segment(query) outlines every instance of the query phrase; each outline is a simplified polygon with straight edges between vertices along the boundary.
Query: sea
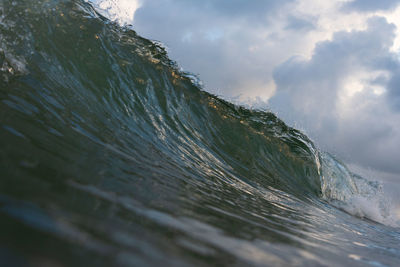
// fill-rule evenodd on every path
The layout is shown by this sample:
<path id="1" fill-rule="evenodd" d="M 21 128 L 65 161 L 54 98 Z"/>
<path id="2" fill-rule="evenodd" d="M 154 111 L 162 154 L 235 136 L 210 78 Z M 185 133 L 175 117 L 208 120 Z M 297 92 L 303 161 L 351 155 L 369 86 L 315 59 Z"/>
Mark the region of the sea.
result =
<path id="1" fill-rule="evenodd" d="M 132 26 L 122 26 L 100 14 L 89 2 L 81 0 L 0 0 L 0 266 L 340 266 L 400 266 L 400 246 L 399 213 L 385 193 L 380 182 L 364 178 L 350 171 L 346 164 L 327 152 L 322 151 L 305 134 L 287 125 L 272 112 L 247 108 L 229 102 L 205 91 L 196 77 L 181 70 L 176 62 L 170 60 L 164 47 L 156 42 L 140 37 Z"/>

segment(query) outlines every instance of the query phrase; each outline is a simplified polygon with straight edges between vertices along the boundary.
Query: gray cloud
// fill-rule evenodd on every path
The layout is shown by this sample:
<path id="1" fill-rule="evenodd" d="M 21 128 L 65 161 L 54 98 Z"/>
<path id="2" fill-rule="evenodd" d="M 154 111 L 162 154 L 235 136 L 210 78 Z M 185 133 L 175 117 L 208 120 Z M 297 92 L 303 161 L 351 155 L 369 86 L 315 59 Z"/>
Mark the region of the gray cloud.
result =
<path id="1" fill-rule="evenodd" d="M 396 66 L 396 68 L 393 68 L 393 75 L 387 87 L 388 87 L 388 92 L 387 96 L 388 98 L 388 102 L 391 106 L 394 111 L 400 112 L 400 66 Z"/>
<path id="2" fill-rule="evenodd" d="M 334 34 L 332 40 L 319 43 L 315 48 L 312 58 L 308 60 L 293 58 L 278 66 L 274 73 L 274 78 L 278 88 L 278 92 L 270 101 L 271 106 L 278 111 L 280 116 L 293 123 L 298 122 L 324 147 L 331 151 L 352 162 L 377 169 L 400 173 L 400 166 L 396 163 L 400 157 L 400 125 L 393 123 L 400 120 L 400 113 L 393 113 L 388 106 L 388 98 L 395 103 L 400 104 L 399 98 L 393 98 L 391 95 L 400 96 L 399 89 L 400 79 L 398 74 L 399 64 L 397 55 L 389 51 L 395 36 L 395 28 L 393 24 L 388 24 L 384 18 L 374 17 L 368 21 L 368 28 L 364 31 L 340 32 Z M 341 104 L 341 95 L 347 80 L 359 74 L 361 70 L 369 75 L 363 81 L 364 90 L 355 92 L 347 106 L 347 111 L 343 116 Z M 372 88 L 378 85 L 388 90 L 382 94 L 375 94 Z M 372 73 L 380 73 L 384 74 L 373 77 Z"/>
<path id="3" fill-rule="evenodd" d="M 293 16 L 289 16 L 287 20 L 287 24 L 285 28 L 287 30 L 312 30 L 316 28 L 315 22 L 314 22 L 308 18 L 308 19 L 301 18 Z"/>
<path id="4" fill-rule="evenodd" d="M 387 10 L 392 9 L 396 7 L 400 4 L 400 0 L 353 0 L 355 1 L 348 2 L 343 5 L 343 10 L 350 11 L 370 12 L 372 11 Z"/>
<path id="5" fill-rule="evenodd" d="M 257 50 L 258 46 L 273 46 L 268 43 L 269 35 L 261 33 L 267 29 L 274 22 L 273 18 L 276 13 L 294 0 L 248 1 L 241 0 L 229 1 L 213 1 L 209 0 L 203 1 L 163 0 L 157 1 L 145 0 L 141 8 L 136 11 L 134 24 L 139 33 L 149 38 L 154 38 L 161 41 L 171 48 L 169 52 L 171 58 L 176 59 L 184 69 L 196 73 L 200 73 L 200 77 L 205 83 L 208 90 L 230 97 L 243 93 L 243 88 L 248 88 L 260 86 L 272 80 L 271 76 L 265 74 L 267 67 L 272 71 L 272 64 L 267 64 L 276 58 L 276 52 L 270 49 L 271 55 L 265 54 L 261 56 L 258 52 L 252 52 L 251 49 Z"/>
<path id="6" fill-rule="evenodd" d="M 185 13 L 195 11 L 205 17 L 227 17 L 235 20 L 244 18 L 253 22 L 262 23 L 268 18 L 268 14 L 276 11 L 276 9 L 282 8 L 285 4 L 293 2 L 296 0 L 254 0 L 250 1 L 244 0 L 204 0 L 200 1 L 196 0 L 159 0 L 159 1 L 143 0 L 143 9 L 148 9 L 150 8 L 159 9 L 160 5 L 168 7 L 168 9 L 161 9 L 162 12 L 168 12 L 174 9 L 177 10 L 181 10 Z M 175 13 L 175 15 L 179 16 L 184 14 Z"/>

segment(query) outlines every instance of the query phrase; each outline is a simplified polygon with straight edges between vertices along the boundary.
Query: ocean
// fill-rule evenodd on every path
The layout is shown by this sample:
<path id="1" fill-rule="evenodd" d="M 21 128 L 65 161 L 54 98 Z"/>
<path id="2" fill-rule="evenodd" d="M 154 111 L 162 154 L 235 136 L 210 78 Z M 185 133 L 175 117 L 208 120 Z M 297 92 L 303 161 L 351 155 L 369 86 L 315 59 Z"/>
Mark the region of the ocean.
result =
<path id="1" fill-rule="evenodd" d="M 272 112 L 241 107 L 206 92 L 192 74 L 183 72 L 159 44 L 138 36 L 132 27 L 123 27 L 99 14 L 90 4 L 82 0 L 0 0 L 0 266 L 306 266 L 398 266 L 400 262 L 400 237 L 398 213 L 383 192 L 381 183 L 368 180 L 350 171 L 342 161 L 321 150 L 303 133 L 288 126 Z"/>

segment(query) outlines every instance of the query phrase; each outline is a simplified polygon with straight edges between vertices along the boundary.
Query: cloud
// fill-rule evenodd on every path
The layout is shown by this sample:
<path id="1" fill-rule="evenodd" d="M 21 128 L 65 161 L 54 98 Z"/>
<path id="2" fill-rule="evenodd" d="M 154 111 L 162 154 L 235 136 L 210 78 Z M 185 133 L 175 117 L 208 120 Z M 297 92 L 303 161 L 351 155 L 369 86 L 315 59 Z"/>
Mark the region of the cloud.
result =
<path id="1" fill-rule="evenodd" d="M 393 9 L 397 7 L 400 3 L 400 1 L 398 0 L 353 0 L 355 1 L 346 2 L 343 6 L 343 10 L 350 11 L 369 12 L 387 10 Z"/>
<path id="2" fill-rule="evenodd" d="M 277 94 L 270 100 L 270 104 L 276 110 L 280 110 L 279 114 L 292 123 L 299 122 L 322 146 L 348 160 L 355 163 L 374 168 L 399 173 L 400 167 L 396 162 L 400 157 L 400 126 L 397 122 L 400 118 L 400 114 L 391 110 L 388 99 L 393 102 L 394 107 L 400 103 L 398 86 L 400 82 L 398 56 L 390 51 L 395 35 L 395 25 L 387 23 L 383 17 L 374 17 L 368 20 L 367 29 L 363 31 L 339 32 L 334 34 L 332 40 L 318 43 L 310 60 L 293 58 L 275 68 L 274 77 L 277 87 Z M 393 94 L 399 98 L 392 97 Z"/>
<path id="3" fill-rule="evenodd" d="M 289 16 L 287 20 L 287 26 L 284 28 L 287 30 L 312 30 L 316 28 L 315 22 L 311 22 L 313 21 L 309 19 L 300 18 L 295 16 Z"/>
<path id="4" fill-rule="evenodd" d="M 287 19 L 279 19 L 282 14 L 294 11 L 293 7 L 297 2 L 293 0 L 251 1 L 238 0 L 232 1 L 204 1 L 162 0 L 156 1 L 148 0 L 142 2 L 142 6 L 136 11 L 134 25 L 138 32 L 145 37 L 162 41 L 169 48 L 170 57 L 177 61 L 186 70 L 199 74 L 209 91 L 230 98 L 240 95 L 254 98 L 260 96 L 265 100 L 274 93 L 272 74 L 273 67 L 287 58 L 288 52 L 296 52 L 308 44 L 308 33 L 315 28 L 316 19 L 305 18 L 302 14 L 294 14 Z M 285 27 L 291 28 L 289 40 L 283 30 Z M 293 47 L 293 39 L 296 39 L 297 46 Z"/>
<path id="5" fill-rule="evenodd" d="M 165 0 L 161 0 L 171 5 L 179 6 L 189 11 L 194 9 L 201 14 L 204 15 L 204 13 L 209 14 L 209 17 L 215 16 L 238 19 L 243 19 L 250 20 L 257 23 L 264 23 L 268 16 L 270 14 L 276 11 L 276 9 L 282 8 L 285 4 L 293 2 L 296 0 L 254 0 L 250 1 L 244 0 L 205 0 L 201 1 L 195 0 L 175 0 L 171 1 Z M 146 1 L 148 5 L 158 4 L 158 1 Z"/>
<path id="6" fill-rule="evenodd" d="M 400 66 L 396 65 L 393 69 L 393 75 L 389 82 L 387 87 L 388 89 L 387 98 L 389 103 L 394 111 L 399 112 L 400 112 Z"/>

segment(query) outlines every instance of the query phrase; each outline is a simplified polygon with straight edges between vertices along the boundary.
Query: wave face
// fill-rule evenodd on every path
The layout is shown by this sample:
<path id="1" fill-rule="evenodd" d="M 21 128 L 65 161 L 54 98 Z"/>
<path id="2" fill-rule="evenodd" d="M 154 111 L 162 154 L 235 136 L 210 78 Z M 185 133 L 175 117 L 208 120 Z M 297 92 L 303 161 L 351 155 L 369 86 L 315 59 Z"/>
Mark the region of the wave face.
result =
<path id="1" fill-rule="evenodd" d="M 287 126 L 272 113 L 245 109 L 227 102 L 203 91 L 191 74 L 182 73 L 160 45 L 140 37 L 131 29 L 121 27 L 101 16 L 85 1 L 3 0 L 0 4 L 0 166 L 1 170 L 0 189 L 0 261 L 12 266 L 77 266 L 212 265 L 383 265 L 394 266 L 400 259 L 400 237 L 392 211 L 382 195 L 381 186 L 349 172 L 345 166 L 329 154 L 319 152 L 310 140 L 300 132 Z"/>

